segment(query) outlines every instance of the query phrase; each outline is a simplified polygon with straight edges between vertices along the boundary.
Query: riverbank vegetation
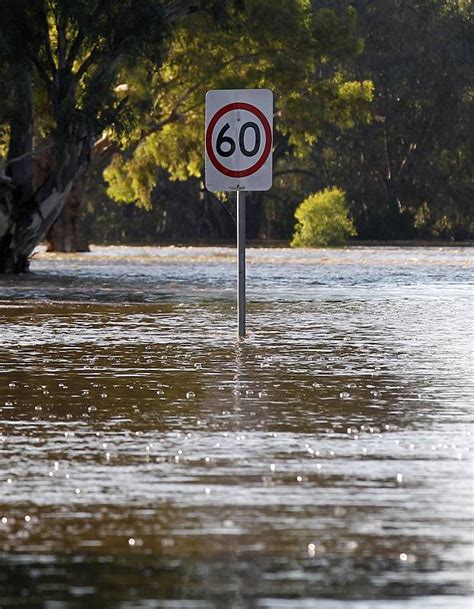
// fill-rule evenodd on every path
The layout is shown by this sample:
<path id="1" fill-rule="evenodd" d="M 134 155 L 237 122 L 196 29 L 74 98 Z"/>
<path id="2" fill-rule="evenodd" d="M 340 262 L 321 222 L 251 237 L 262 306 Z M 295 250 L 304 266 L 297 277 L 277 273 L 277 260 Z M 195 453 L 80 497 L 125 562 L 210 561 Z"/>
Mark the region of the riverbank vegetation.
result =
<path id="1" fill-rule="evenodd" d="M 297 223 L 291 244 L 294 247 L 316 247 L 339 246 L 344 245 L 349 237 L 354 237 L 357 233 L 352 220 L 349 217 L 345 193 L 339 188 L 329 188 L 319 192 L 309 195 L 297 208 L 295 212 Z"/>
<path id="2" fill-rule="evenodd" d="M 203 188 L 203 121 L 205 92 L 210 89 L 268 87 L 275 93 L 274 187 L 266 193 L 252 193 L 248 198 L 248 234 L 250 238 L 291 240 L 297 206 L 312 193 L 335 187 L 345 191 L 350 218 L 360 239 L 433 239 L 462 240 L 474 238 L 472 148 L 474 76 L 472 53 L 473 35 L 469 4 L 463 0 L 420 0 L 408 3 L 397 0 L 325 0 L 317 3 L 306 0 L 156 0 L 116 2 L 109 0 L 3 0 L 0 10 L 0 272 L 26 271 L 30 254 L 46 233 L 50 250 L 72 251 L 87 248 L 87 242 L 231 238 L 235 232 L 232 197 L 220 199 Z"/>

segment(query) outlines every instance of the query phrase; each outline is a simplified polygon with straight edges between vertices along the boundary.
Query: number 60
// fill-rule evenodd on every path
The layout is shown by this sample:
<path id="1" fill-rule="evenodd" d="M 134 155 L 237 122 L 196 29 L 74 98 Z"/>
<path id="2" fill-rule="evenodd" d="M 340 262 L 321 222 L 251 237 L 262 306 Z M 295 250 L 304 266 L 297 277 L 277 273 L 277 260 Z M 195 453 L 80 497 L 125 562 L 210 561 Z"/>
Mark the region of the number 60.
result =
<path id="1" fill-rule="evenodd" d="M 250 121 L 243 124 L 240 130 L 239 137 L 239 148 L 242 154 L 247 157 L 251 157 L 256 155 L 260 147 L 261 139 L 259 126 L 254 122 Z M 230 157 L 236 151 L 236 143 L 231 137 L 224 135 L 230 127 L 229 123 L 226 123 L 219 132 L 216 142 L 216 149 L 218 154 L 223 157 Z M 245 134 L 248 129 L 253 129 L 255 136 L 255 142 L 253 148 L 249 150 L 245 146 Z M 228 148 L 227 150 L 222 149 L 223 144 L 227 144 Z"/>

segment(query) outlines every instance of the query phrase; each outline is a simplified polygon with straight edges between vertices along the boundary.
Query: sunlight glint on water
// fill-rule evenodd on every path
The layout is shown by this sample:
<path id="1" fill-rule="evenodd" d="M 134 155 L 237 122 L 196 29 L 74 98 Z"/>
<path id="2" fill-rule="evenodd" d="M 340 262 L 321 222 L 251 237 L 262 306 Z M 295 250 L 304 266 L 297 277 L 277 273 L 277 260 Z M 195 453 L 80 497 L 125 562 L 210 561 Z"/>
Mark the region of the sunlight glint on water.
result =
<path id="1" fill-rule="evenodd" d="M 235 256 L 232 248 L 149 248 L 111 247 L 72 257 L 37 255 L 30 276 L 0 278 L 0 330 L 3 344 L 0 371 L 0 607 L 90 608 L 221 607 L 372 609 L 468 608 L 472 602 L 472 303 L 472 250 L 460 248 L 350 248 L 342 250 L 251 250 L 248 254 L 248 338 L 239 344 L 235 338 Z"/>

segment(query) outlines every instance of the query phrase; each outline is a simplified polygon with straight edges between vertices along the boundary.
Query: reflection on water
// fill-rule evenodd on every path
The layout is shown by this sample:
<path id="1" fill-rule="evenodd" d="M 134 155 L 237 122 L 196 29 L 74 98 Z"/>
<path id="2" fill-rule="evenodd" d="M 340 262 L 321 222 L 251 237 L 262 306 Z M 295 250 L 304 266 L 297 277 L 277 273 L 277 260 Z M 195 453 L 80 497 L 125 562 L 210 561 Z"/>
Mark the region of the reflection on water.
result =
<path id="1" fill-rule="evenodd" d="M 236 342 L 234 250 L 221 248 L 96 248 L 92 254 L 69 257 L 37 255 L 29 276 L 0 278 L 0 608 L 239 608 L 408 609 L 472 607 L 472 523 L 473 511 L 472 442 L 472 249 L 437 249 L 253 250 L 249 252 L 249 337 Z"/>

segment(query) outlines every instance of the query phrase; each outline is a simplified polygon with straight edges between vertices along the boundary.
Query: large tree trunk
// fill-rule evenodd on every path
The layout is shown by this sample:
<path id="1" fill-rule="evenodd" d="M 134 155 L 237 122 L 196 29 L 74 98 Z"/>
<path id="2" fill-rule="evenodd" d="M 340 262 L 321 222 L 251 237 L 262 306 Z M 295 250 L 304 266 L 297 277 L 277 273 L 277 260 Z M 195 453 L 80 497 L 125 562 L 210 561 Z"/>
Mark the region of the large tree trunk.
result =
<path id="1" fill-rule="evenodd" d="M 89 164 L 90 152 L 92 145 L 92 137 L 86 133 L 82 137 L 78 137 L 61 150 L 61 158 L 59 166 L 31 196 L 26 199 L 21 198 L 19 185 L 14 182 L 13 201 L 7 222 L 5 224 L 6 229 L 0 236 L 0 273 L 18 273 L 27 271 L 29 267 L 29 259 L 35 247 L 39 243 L 62 210 L 68 197 L 74 182 L 83 174 Z"/>
<path id="2" fill-rule="evenodd" d="M 61 211 L 76 179 L 83 174 L 89 163 L 92 138 L 90 133 L 71 124 L 68 129 L 61 150 L 56 152 L 56 159 L 50 172 L 35 191 L 33 185 L 33 137 L 34 123 L 31 78 L 28 68 L 18 69 L 16 83 L 12 92 L 15 110 L 11 115 L 10 126 L 10 138 L 6 171 L 0 191 L 0 273 L 19 273 L 27 271 L 29 267 L 29 259 L 34 249 Z"/>
<path id="3" fill-rule="evenodd" d="M 30 71 L 25 70 L 19 70 L 15 84 L 13 94 L 15 104 L 10 123 L 10 138 L 7 159 L 6 175 L 11 178 L 16 187 L 15 200 L 20 204 L 32 196 L 33 184 L 33 159 L 32 155 L 34 118 L 33 111 L 33 95 Z"/>
<path id="4" fill-rule="evenodd" d="M 1 269 L 1 264 L 4 257 L 3 248 L 6 248 L 8 244 L 6 239 L 3 238 L 8 233 L 11 222 L 11 218 L 13 211 L 13 199 L 15 188 L 15 186 L 12 179 L 5 176 L 0 176 L 0 271 Z"/>
<path id="5" fill-rule="evenodd" d="M 64 207 L 56 220 L 48 230 L 46 236 L 46 252 L 62 252 L 66 253 L 79 252 L 90 252 L 88 240 L 85 234 L 82 222 L 82 206 L 87 180 L 85 173 L 74 182 Z"/>
<path id="6" fill-rule="evenodd" d="M 16 229 L 19 221 L 21 208 L 27 200 L 31 198 L 33 185 L 33 163 L 32 156 L 34 119 L 33 114 L 33 103 L 31 75 L 27 69 L 18 69 L 17 76 L 12 92 L 14 103 L 10 123 L 10 136 L 6 174 L 3 178 L 0 196 L 0 272 L 22 272 L 27 265 L 27 261 L 20 254 L 11 256 L 16 247 Z"/>
<path id="7" fill-rule="evenodd" d="M 102 172 L 118 149 L 117 145 L 107 137 L 103 137 L 94 144 L 91 152 L 90 163 L 87 171 L 75 181 L 63 209 L 56 220 L 46 233 L 46 247 L 48 252 L 58 252 L 69 253 L 90 251 L 88 239 L 84 231 L 82 221 L 84 197 L 90 178 L 97 172 Z"/>

